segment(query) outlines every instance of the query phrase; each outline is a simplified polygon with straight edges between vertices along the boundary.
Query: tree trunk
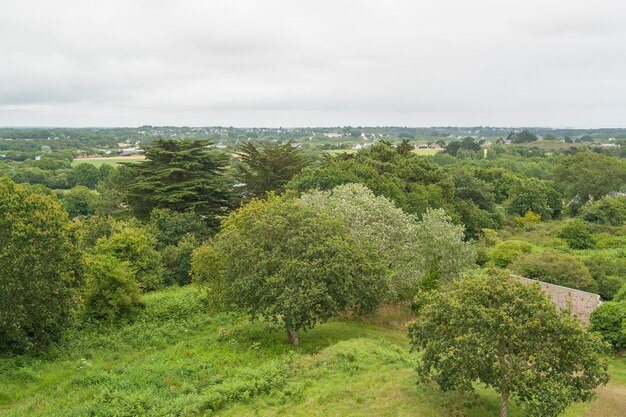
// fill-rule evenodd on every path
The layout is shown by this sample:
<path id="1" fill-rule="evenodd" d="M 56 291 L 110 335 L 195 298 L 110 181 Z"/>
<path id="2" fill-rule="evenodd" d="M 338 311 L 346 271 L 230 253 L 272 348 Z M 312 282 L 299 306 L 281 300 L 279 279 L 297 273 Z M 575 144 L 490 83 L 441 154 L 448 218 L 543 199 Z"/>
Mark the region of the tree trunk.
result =
<path id="1" fill-rule="evenodd" d="M 299 342 L 297 331 L 292 329 L 288 329 L 287 331 L 288 339 L 289 344 L 296 346 L 300 343 Z"/>
<path id="2" fill-rule="evenodd" d="M 509 394 L 507 393 L 503 393 L 501 394 L 500 405 L 500 417 L 508 417 L 508 404 Z"/>

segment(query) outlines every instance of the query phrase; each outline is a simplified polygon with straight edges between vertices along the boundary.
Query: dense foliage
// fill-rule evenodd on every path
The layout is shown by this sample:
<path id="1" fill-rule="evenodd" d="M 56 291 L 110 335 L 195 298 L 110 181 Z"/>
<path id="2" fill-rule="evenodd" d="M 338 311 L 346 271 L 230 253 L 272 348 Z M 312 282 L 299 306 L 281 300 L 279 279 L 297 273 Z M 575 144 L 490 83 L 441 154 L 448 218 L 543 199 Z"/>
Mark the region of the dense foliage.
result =
<path id="1" fill-rule="evenodd" d="M 282 192 L 288 181 L 302 170 L 309 162 L 299 149 L 290 141 L 284 144 L 263 144 L 259 147 L 250 142 L 244 143 L 237 152 L 240 162 L 237 166 L 239 179 L 243 185 L 245 196 L 260 197 L 271 191 Z"/>
<path id="2" fill-rule="evenodd" d="M 526 254 L 517 258 L 509 267 L 514 273 L 530 278 L 567 287 L 593 292 L 597 291 L 597 284 L 593 279 L 588 269 L 584 264 L 568 254 L 550 250 L 542 252 Z"/>
<path id="3" fill-rule="evenodd" d="M 129 166 L 136 177 L 127 186 L 127 201 L 136 216 L 143 219 L 148 218 L 154 208 L 166 208 L 181 212 L 191 210 L 204 216 L 210 224 L 217 224 L 219 217 L 225 214 L 231 203 L 231 196 L 224 175 L 228 162 L 228 156 L 222 152 L 208 148 L 209 142 L 205 141 L 173 140 L 158 140 L 145 150 L 146 161 Z"/>
<path id="4" fill-rule="evenodd" d="M 501 396 L 500 416 L 508 416 L 508 399 L 513 396 L 523 405 L 527 416 L 546 417 L 559 415 L 570 402 L 587 401 L 594 397 L 594 388 L 607 382 L 606 364 L 602 359 L 603 345 L 597 337 L 586 332 L 579 321 L 556 308 L 537 284 L 525 285 L 513 279 L 478 276 L 454 281 L 450 285 L 428 295 L 409 331 L 413 348 L 423 352 L 419 361 L 418 372 L 423 380 L 433 380 L 444 390 L 473 390 L 473 382 L 479 381 L 495 389 Z"/>
<path id="5" fill-rule="evenodd" d="M 110 321 L 133 314 L 141 304 L 141 289 L 135 280 L 135 276 L 128 262 L 124 262 L 109 254 L 103 254 L 91 258 L 87 263 L 85 274 L 86 283 L 85 300 L 85 308 L 88 315 L 98 319 L 105 319 Z"/>
<path id="6" fill-rule="evenodd" d="M 296 201 L 273 197 L 266 201 L 254 200 L 231 216 L 225 221 L 213 244 L 222 262 L 211 262 L 207 265 L 194 263 L 194 275 L 206 276 L 214 297 L 219 296 L 229 308 L 242 311 L 253 317 L 261 316 L 270 321 L 283 323 L 291 343 L 298 344 L 298 331 L 309 329 L 348 308 L 358 314 L 372 312 L 379 304 L 386 290 L 385 267 L 368 245 L 353 238 L 342 223 L 326 214 Z M 213 269 L 216 264 L 221 268 Z"/>
<path id="7" fill-rule="evenodd" d="M 626 301 L 620 301 L 618 302 L 607 302 L 602 304 L 591 314 L 590 321 L 590 329 L 601 334 L 604 340 L 611 344 L 615 350 L 619 351 L 626 349 Z"/>
<path id="8" fill-rule="evenodd" d="M 18 185 L 6 177 L 0 177 L 0 351 L 30 351 L 44 348 L 57 338 L 70 319 L 70 313 L 74 303 L 73 291 L 76 284 L 76 271 L 79 262 L 76 258 L 76 251 L 71 238 L 71 225 L 65 213 L 54 198 L 32 190 L 28 186 Z"/>

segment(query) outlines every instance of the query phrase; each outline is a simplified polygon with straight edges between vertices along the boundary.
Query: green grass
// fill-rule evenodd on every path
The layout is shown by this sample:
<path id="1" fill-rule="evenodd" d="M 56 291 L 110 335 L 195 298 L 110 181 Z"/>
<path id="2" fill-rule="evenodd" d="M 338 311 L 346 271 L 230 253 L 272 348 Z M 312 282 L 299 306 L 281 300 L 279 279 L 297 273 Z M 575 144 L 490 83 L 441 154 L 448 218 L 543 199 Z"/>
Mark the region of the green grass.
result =
<path id="1" fill-rule="evenodd" d="M 88 163 L 94 165 L 98 167 L 104 164 L 116 165 L 122 162 L 135 162 L 143 160 L 146 157 L 142 156 L 128 156 L 124 157 L 113 157 L 91 158 L 86 158 L 74 159 L 72 162 L 72 167 L 82 163 Z"/>
<path id="2" fill-rule="evenodd" d="M 133 322 L 114 326 L 86 324 L 67 332 L 62 341 L 42 357 L 20 357 L 0 358 L 0 416 L 190 416 L 194 415 L 257 416 L 465 416 L 472 417 L 497 415 L 498 397 L 493 391 L 481 387 L 473 394 L 443 393 L 433 386 L 418 385 L 415 371 L 415 355 L 408 351 L 406 332 L 399 323 L 407 317 L 406 311 L 386 310 L 368 321 L 331 321 L 301 335 L 301 346 L 293 347 L 286 343 L 286 336 L 280 327 L 265 322 L 251 322 L 237 315 L 209 313 L 202 293 L 193 287 L 167 289 L 145 296 L 145 307 Z M 568 410 L 568 416 L 617 416 L 626 414 L 626 366 L 623 360 L 611 361 L 612 383 L 599 391 L 599 400 Z M 512 416 L 521 416 L 520 410 L 513 405 Z M 393 323 L 391 328 L 378 326 L 371 323 Z"/>
<path id="3" fill-rule="evenodd" d="M 412 152 L 418 155 L 426 156 L 430 156 L 435 155 L 440 152 L 440 150 L 432 149 L 416 149 L 412 151 Z"/>

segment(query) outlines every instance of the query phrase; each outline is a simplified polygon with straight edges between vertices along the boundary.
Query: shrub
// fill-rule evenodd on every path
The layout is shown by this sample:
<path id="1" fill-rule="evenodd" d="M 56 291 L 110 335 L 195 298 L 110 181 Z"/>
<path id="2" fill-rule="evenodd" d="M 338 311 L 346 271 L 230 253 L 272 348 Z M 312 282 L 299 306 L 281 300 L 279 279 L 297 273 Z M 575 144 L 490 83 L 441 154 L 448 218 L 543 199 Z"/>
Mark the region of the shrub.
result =
<path id="1" fill-rule="evenodd" d="M 107 237 L 103 237 L 98 240 L 94 249 L 96 254 L 108 254 L 112 255 L 121 261 L 127 261 L 137 281 L 141 288 L 145 291 L 153 290 L 159 288 L 163 282 L 163 272 L 161 264 L 161 257 L 155 248 L 156 240 L 145 228 L 137 227 L 129 227 Z"/>
<path id="2" fill-rule="evenodd" d="M 209 229 L 201 216 L 194 212 L 185 212 L 181 213 L 173 211 L 169 209 L 153 209 L 150 215 L 150 219 L 148 223 L 148 229 L 156 239 L 157 243 L 157 249 L 161 250 L 167 246 L 177 245 L 182 238 L 190 234 L 194 236 L 199 241 L 204 240 L 209 234 Z"/>
<path id="3" fill-rule="evenodd" d="M 574 220 L 561 229 L 558 234 L 558 237 L 565 240 L 570 248 L 575 249 L 589 249 L 595 247 L 595 241 L 589 230 L 589 227 L 584 222 L 580 221 Z"/>
<path id="4" fill-rule="evenodd" d="M 94 214 L 96 202 L 99 197 L 98 193 L 84 186 L 76 186 L 61 195 L 61 207 L 68 212 L 70 218 Z"/>
<path id="5" fill-rule="evenodd" d="M 618 196 L 616 197 L 606 197 L 596 201 L 588 203 L 580 210 L 579 217 L 588 222 L 605 225 L 620 226 L 626 222 L 626 196 Z"/>
<path id="6" fill-rule="evenodd" d="M 611 300 L 626 281 L 624 274 L 626 270 L 626 258 L 622 256 L 610 256 L 599 253 L 595 253 L 584 260 L 583 261 L 590 271 L 592 276 L 599 286 L 599 293 L 604 300 Z"/>
<path id="7" fill-rule="evenodd" d="M 124 262 L 109 254 L 102 254 L 94 257 L 87 262 L 86 275 L 85 307 L 88 315 L 100 319 L 112 320 L 132 314 L 141 304 L 141 291 L 136 281 L 128 262 Z"/>
<path id="8" fill-rule="evenodd" d="M 623 301 L 619 302 L 607 302 L 602 304 L 593 311 L 590 317 L 590 330 L 598 332 L 602 335 L 603 339 L 612 345 L 614 349 L 618 351 L 626 348 L 626 332 L 624 326 L 626 322 L 626 302 Z"/>
<path id="9" fill-rule="evenodd" d="M 547 250 L 540 253 L 531 253 L 521 256 L 511 263 L 510 268 L 512 271 L 523 276 L 546 282 L 591 292 L 596 292 L 598 288 L 597 284 L 593 279 L 587 267 L 581 262 L 577 260 L 569 254 L 561 253 L 551 250 Z"/>
<path id="10" fill-rule="evenodd" d="M 613 301 L 626 301 L 626 284 L 623 284 L 614 296 Z"/>
<path id="11" fill-rule="evenodd" d="M 524 216 L 514 218 L 514 221 L 517 227 L 522 227 L 534 225 L 540 222 L 541 222 L 541 215 L 538 214 L 530 210 L 526 212 Z"/>
<path id="12" fill-rule="evenodd" d="M 533 246 L 529 243 L 517 240 L 507 240 L 496 245 L 489 255 L 491 261 L 497 266 L 502 268 L 506 267 L 517 258 L 522 255 L 532 251 Z"/>
<path id="13" fill-rule="evenodd" d="M 198 242 L 193 234 L 187 234 L 175 245 L 170 245 L 164 248 L 161 253 L 164 269 L 164 281 L 166 285 L 185 285 L 191 282 L 190 272 L 191 268 L 191 257 L 193 250 L 199 246 Z"/>
<path id="14" fill-rule="evenodd" d="M 80 254 L 71 242 L 71 223 L 55 198 L 33 191 L 30 187 L 16 184 L 6 177 L 0 177 L 0 351 L 22 352 L 42 349 L 55 340 L 70 318 L 70 311 L 74 304 L 73 289 L 76 283 L 76 269 L 80 260 Z"/>

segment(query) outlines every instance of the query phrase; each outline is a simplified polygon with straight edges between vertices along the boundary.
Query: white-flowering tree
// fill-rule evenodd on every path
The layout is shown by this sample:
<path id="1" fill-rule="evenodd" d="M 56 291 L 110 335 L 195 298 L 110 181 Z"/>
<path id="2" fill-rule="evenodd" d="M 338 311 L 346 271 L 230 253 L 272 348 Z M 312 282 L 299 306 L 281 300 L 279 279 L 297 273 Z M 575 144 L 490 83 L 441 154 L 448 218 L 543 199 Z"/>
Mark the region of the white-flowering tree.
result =
<path id="1" fill-rule="evenodd" d="M 423 215 L 416 228 L 416 239 L 420 262 L 420 270 L 433 272 L 439 280 L 448 280 L 457 276 L 472 267 L 475 262 L 475 249 L 472 243 L 464 240 L 464 225 L 455 225 L 443 209 L 428 210 Z"/>
<path id="2" fill-rule="evenodd" d="M 329 213 L 334 217 L 341 219 L 355 238 L 367 240 L 376 247 L 392 272 L 390 278 L 390 286 L 397 296 L 403 298 L 413 295 L 426 275 L 436 270 L 435 278 L 448 278 L 468 268 L 473 262 L 473 248 L 463 240 L 463 227 L 454 225 L 443 210 L 428 211 L 420 222 L 413 216 L 405 212 L 384 196 L 375 196 L 373 192 L 361 184 L 344 184 L 336 187 L 329 191 L 315 191 L 302 196 L 300 201 Z"/>
<path id="3" fill-rule="evenodd" d="M 355 238 L 372 243 L 391 271 L 390 282 L 390 287 L 395 296 L 403 297 L 411 294 L 416 288 L 420 274 L 418 268 L 420 261 L 415 238 L 417 225 L 415 217 L 406 213 L 387 198 L 382 196 L 375 196 L 373 192 L 362 184 L 352 183 L 338 186 L 329 191 L 315 191 L 302 195 L 301 201 L 318 209 L 326 211 L 333 217 L 341 219 Z"/>

